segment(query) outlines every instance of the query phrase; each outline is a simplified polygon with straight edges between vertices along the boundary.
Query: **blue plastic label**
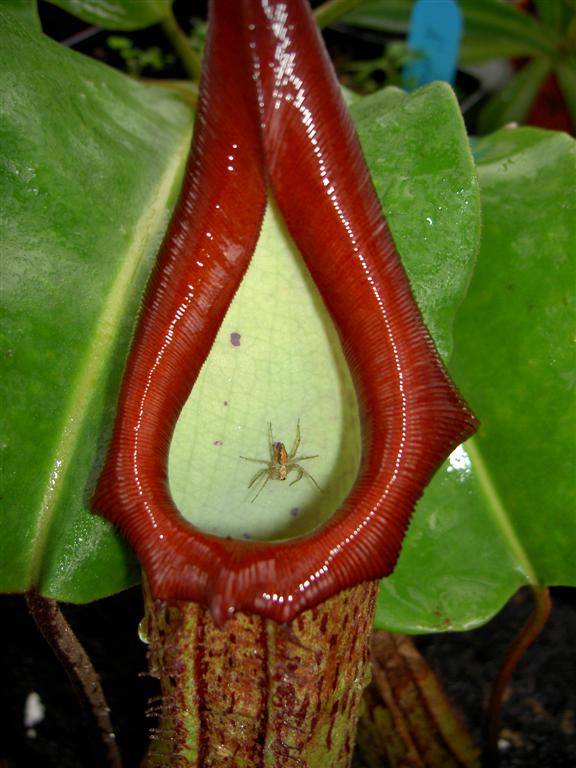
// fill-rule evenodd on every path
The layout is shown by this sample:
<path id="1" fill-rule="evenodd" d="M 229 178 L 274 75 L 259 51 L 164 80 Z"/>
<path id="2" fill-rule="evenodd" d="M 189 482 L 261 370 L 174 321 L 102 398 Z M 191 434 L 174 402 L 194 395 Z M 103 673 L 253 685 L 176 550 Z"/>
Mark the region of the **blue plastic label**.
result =
<path id="1" fill-rule="evenodd" d="M 419 58 L 406 64 L 403 71 L 403 84 L 406 89 L 410 90 L 433 81 L 442 80 L 452 83 L 455 75 L 462 31 L 462 18 L 460 9 L 456 0 L 417 0 L 413 7 L 408 38 L 408 47 L 411 52 L 418 54 Z"/>

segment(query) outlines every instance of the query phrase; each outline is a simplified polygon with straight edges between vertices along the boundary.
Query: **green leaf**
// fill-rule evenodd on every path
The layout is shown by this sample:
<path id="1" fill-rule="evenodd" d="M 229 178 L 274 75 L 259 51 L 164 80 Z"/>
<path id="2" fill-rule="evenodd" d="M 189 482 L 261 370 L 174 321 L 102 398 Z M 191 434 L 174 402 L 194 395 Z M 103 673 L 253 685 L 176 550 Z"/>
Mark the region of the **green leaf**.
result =
<path id="1" fill-rule="evenodd" d="M 576 4 L 575 0 L 533 0 L 539 16 L 550 29 L 559 34 L 563 34 L 576 13 Z"/>
<path id="2" fill-rule="evenodd" d="M 326 0 L 314 10 L 314 17 L 317 24 L 321 29 L 340 19 L 343 15 L 352 10 L 356 7 L 363 4 L 366 0 Z"/>
<path id="3" fill-rule="evenodd" d="M 566 102 L 573 126 L 576 127 L 576 62 L 573 60 L 557 63 L 555 71 L 562 92 Z"/>
<path id="4" fill-rule="evenodd" d="M 501 130 L 475 143 L 483 207 L 482 245 L 470 290 L 455 322 L 455 351 L 450 369 L 481 421 L 479 435 L 457 450 L 431 483 L 417 509 L 396 572 L 383 582 L 378 607 L 378 624 L 397 631 L 412 632 L 469 628 L 490 618 L 522 583 L 576 585 L 574 509 L 576 505 L 574 426 L 576 422 L 574 328 L 574 288 L 576 273 L 576 204 L 573 193 L 576 183 L 576 143 L 566 135 L 532 129 Z"/>
<path id="5" fill-rule="evenodd" d="M 462 118 L 453 90 L 446 83 L 434 83 L 408 96 L 397 88 L 388 88 L 353 105 L 351 109 L 379 198 L 395 239 L 420 309 L 442 357 L 448 361 L 452 351 L 452 326 L 456 311 L 465 295 L 474 266 L 474 257 L 479 245 L 480 227 L 479 193 Z"/>
<path id="6" fill-rule="evenodd" d="M 459 65 L 464 68 L 468 66 L 472 66 L 495 59 L 509 59 L 530 58 L 541 55 L 540 51 L 535 48 L 533 44 L 522 40 L 517 40 L 505 37 L 499 39 L 491 36 L 485 37 L 468 35 L 462 41 L 459 57 Z"/>
<path id="7" fill-rule="evenodd" d="M 112 30 L 134 30 L 144 28 L 162 21 L 171 13 L 172 0 L 47 0 L 53 4 L 88 23 Z"/>
<path id="8" fill-rule="evenodd" d="M 4 591 L 22 591 L 37 583 L 46 595 L 81 602 L 115 592 L 138 580 L 138 567 L 128 549 L 105 522 L 87 512 L 87 503 L 94 480 L 95 464 L 111 421 L 123 360 L 139 298 L 168 219 L 190 135 L 190 113 L 171 92 L 139 85 L 114 71 L 28 31 L 0 11 L 2 31 L 1 75 L 4 110 L 1 139 L 2 205 L 4 220 L 2 271 L 3 319 L 1 330 L 4 369 L 2 402 L 10 406 L 2 411 L 2 522 L 3 546 L 0 561 L 0 584 Z"/>
<path id="9" fill-rule="evenodd" d="M 2 6 L 3 10 L 8 11 L 17 22 L 28 27 L 32 31 L 41 32 L 41 27 L 36 0 L 3 0 Z"/>
<path id="10" fill-rule="evenodd" d="M 404 33 L 408 32 L 411 10 L 415 0 L 387 0 L 383 2 L 379 0 L 374 0 L 364 4 L 359 8 L 346 14 L 342 19 L 345 23 L 361 27 L 386 31 Z"/>
<path id="11" fill-rule="evenodd" d="M 317 290 L 286 236 L 274 210 L 268 214 L 252 265 L 231 306 L 213 348 L 179 420 L 172 443 L 169 468 L 171 490 L 181 512 L 197 526 L 209 533 L 257 539 L 278 539 L 305 533 L 333 514 L 354 483 L 360 456 L 359 424 L 353 386 L 335 330 L 323 307 Z M 451 353 L 453 314 L 466 292 L 479 239 L 479 201 L 475 175 L 460 113 L 453 92 L 446 84 L 434 84 L 409 96 L 393 88 L 354 103 L 352 110 L 378 193 L 382 200 L 423 314 L 445 358 Z M 254 502 L 255 490 L 247 487 L 261 465 L 241 461 L 240 456 L 265 460 L 269 455 L 268 421 L 273 423 L 273 438 L 292 446 L 299 421 L 302 432 L 301 454 L 319 456 L 304 465 L 323 490 L 319 492 L 307 477 L 290 488 L 285 483 L 269 482 Z"/>
<path id="12" fill-rule="evenodd" d="M 513 41 L 524 44 L 534 55 L 553 54 L 556 37 L 532 16 L 521 11 L 513 5 L 503 0 L 459 0 L 464 16 L 464 32 L 465 40 L 504 41 Z"/>
<path id="13" fill-rule="evenodd" d="M 482 134 L 495 130 L 511 122 L 521 123 L 526 117 L 544 81 L 552 69 L 550 64 L 544 57 L 533 60 L 521 69 L 513 78 L 507 86 L 490 99 L 481 111 L 478 121 L 478 131 Z"/>
<path id="14" fill-rule="evenodd" d="M 458 326 L 460 342 L 453 366 L 479 415 L 486 413 L 485 423 L 477 439 L 477 448 L 540 583 L 576 585 L 576 564 L 573 555 L 576 539 L 573 513 L 576 506 L 576 485 L 573 470 L 576 465 L 575 416 L 576 361 L 574 339 L 576 252 L 576 142 L 565 134 L 533 129 L 503 130 L 479 142 L 476 150 L 484 207 L 483 245 L 470 296 L 463 307 Z M 475 357 L 463 342 L 475 329 L 479 346 Z M 509 342 L 503 345 L 503 331 Z"/>

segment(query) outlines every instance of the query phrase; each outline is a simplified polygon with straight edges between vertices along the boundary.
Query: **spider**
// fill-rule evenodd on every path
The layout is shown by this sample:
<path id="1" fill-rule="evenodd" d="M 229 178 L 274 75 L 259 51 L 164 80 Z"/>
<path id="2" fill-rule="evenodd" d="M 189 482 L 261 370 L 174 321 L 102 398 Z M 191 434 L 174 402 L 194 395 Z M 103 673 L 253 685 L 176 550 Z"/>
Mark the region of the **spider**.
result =
<path id="1" fill-rule="evenodd" d="M 295 440 L 291 452 L 288 453 L 284 444 L 273 439 L 271 422 L 268 422 L 268 431 L 270 459 L 266 460 L 240 456 L 244 460 L 267 465 L 253 476 L 248 486 L 250 488 L 261 479 L 265 478 L 251 502 L 256 500 L 270 479 L 284 481 L 290 472 L 296 471 L 299 475 L 289 485 L 293 485 L 301 480 L 303 476 L 307 476 L 320 491 L 320 488 L 313 476 L 304 469 L 298 462 L 319 457 L 318 455 L 302 456 L 295 456 L 301 443 L 300 421 L 298 419 Z"/>

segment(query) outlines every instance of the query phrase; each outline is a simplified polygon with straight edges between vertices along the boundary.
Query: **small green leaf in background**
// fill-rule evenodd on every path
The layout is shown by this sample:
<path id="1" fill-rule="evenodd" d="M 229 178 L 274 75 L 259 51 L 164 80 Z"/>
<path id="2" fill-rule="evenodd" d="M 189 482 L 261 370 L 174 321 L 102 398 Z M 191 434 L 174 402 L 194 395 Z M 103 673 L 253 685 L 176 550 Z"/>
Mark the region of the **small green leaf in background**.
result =
<path id="1" fill-rule="evenodd" d="M 91 24 L 112 30 L 134 30 L 144 28 L 162 21 L 171 13 L 172 0 L 48 0 L 48 1 L 75 16 Z"/>
<path id="2" fill-rule="evenodd" d="M 529 13 L 523 12 L 512 4 L 498 0 L 459 0 L 463 11 L 465 22 L 465 37 L 461 52 L 461 63 L 476 63 L 479 59 L 472 55 L 482 53 L 481 60 L 499 57 L 512 58 L 530 56 L 553 55 L 556 36 Z"/>
<path id="3" fill-rule="evenodd" d="M 523 67 L 502 90 L 495 94 L 481 111 L 478 122 L 478 130 L 481 135 L 513 122 L 520 123 L 524 121 L 541 87 L 551 70 L 551 65 L 547 59 L 541 58 L 536 58 Z"/>
<path id="4" fill-rule="evenodd" d="M 410 16 L 414 0 L 388 0 L 384 2 L 380 0 L 369 0 L 356 9 L 352 10 L 343 17 L 344 23 L 366 28 L 407 34 L 409 28 Z"/>
<path id="5" fill-rule="evenodd" d="M 559 62 L 556 68 L 556 73 L 560 87 L 562 91 L 573 125 L 576 126 L 576 53 L 572 59 L 565 62 Z"/>
<path id="6" fill-rule="evenodd" d="M 572 0 L 534 0 L 534 4 L 540 17 L 550 29 L 559 34 L 564 33 L 576 8 L 576 3 Z"/>
<path id="7" fill-rule="evenodd" d="M 475 143 L 483 208 L 482 246 L 471 287 L 455 323 L 455 351 L 449 367 L 482 423 L 478 435 L 456 451 L 434 479 L 419 504 L 395 573 L 383 581 L 378 606 L 377 625 L 398 631 L 413 632 L 469 628 L 490 618 L 523 583 L 576 585 L 575 467 L 576 463 L 576 363 L 574 339 L 576 264 L 576 143 L 564 134 L 526 128 L 500 131 Z"/>
<path id="8" fill-rule="evenodd" d="M 0 76 L 4 111 L 0 141 L 1 194 L 4 219 L 2 273 L 2 458 L 2 530 L 0 582 L 4 591 L 22 591 L 37 583 L 48 596 L 81 602 L 114 593 L 139 579 L 138 567 L 129 549 L 107 523 L 86 511 L 98 457 L 110 426 L 125 354 L 140 296 L 168 219 L 190 136 L 190 113 L 171 92 L 139 85 L 117 72 L 60 46 L 38 33 L 32 33 L 1 11 L 2 40 Z"/>

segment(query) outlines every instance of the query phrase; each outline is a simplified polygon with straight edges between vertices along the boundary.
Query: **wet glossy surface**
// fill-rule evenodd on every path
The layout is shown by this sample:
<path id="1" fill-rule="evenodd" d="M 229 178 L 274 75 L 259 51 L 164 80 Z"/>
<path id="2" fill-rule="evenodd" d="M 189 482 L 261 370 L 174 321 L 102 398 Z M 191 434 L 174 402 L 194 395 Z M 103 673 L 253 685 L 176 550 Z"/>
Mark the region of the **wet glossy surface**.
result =
<path id="1" fill-rule="evenodd" d="M 190 111 L 166 89 L 144 86 L 99 63 L 71 51 L 13 20 L 5 3 L 0 3 L 2 96 L 4 109 L 0 159 L 2 227 L 0 338 L 2 423 L 0 435 L 3 549 L 0 559 L 0 588 L 4 591 L 24 591 L 33 586 L 58 600 L 82 602 L 109 595 L 139 581 L 140 569 L 136 559 L 107 522 L 88 511 L 89 496 L 96 480 L 94 465 L 100 461 L 102 425 L 112 422 L 115 406 L 110 396 L 119 379 L 121 358 L 131 335 L 131 324 L 179 188 L 182 158 L 190 142 Z"/>
<path id="2" fill-rule="evenodd" d="M 214 2 L 201 112 L 183 196 L 149 290 L 127 370 L 111 452 L 95 498 L 95 507 L 123 529 L 144 563 L 156 598 L 193 600 L 209 604 L 217 622 L 239 608 L 284 621 L 348 586 L 388 574 L 394 567 L 413 506 L 441 460 L 477 426 L 448 379 L 421 319 L 380 209 L 349 118 L 306 3 L 248 2 L 240 3 Z M 173 426 L 247 265 L 258 234 L 264 203 L 264 168 L 282 216 L 315 281 L 340 334 L 360 399 L 364 457 L 358 482 L 343 506 L 318 532 L 302 539 L 274 545 L 221 539 L 205 535 L 185 523 L 171 501 L 166 488 L 166 458 Z M 235 122 L 223 118 L 234 102 Z M 225 92 L 229 82 L 235 82 L 234 92 Z"/>

